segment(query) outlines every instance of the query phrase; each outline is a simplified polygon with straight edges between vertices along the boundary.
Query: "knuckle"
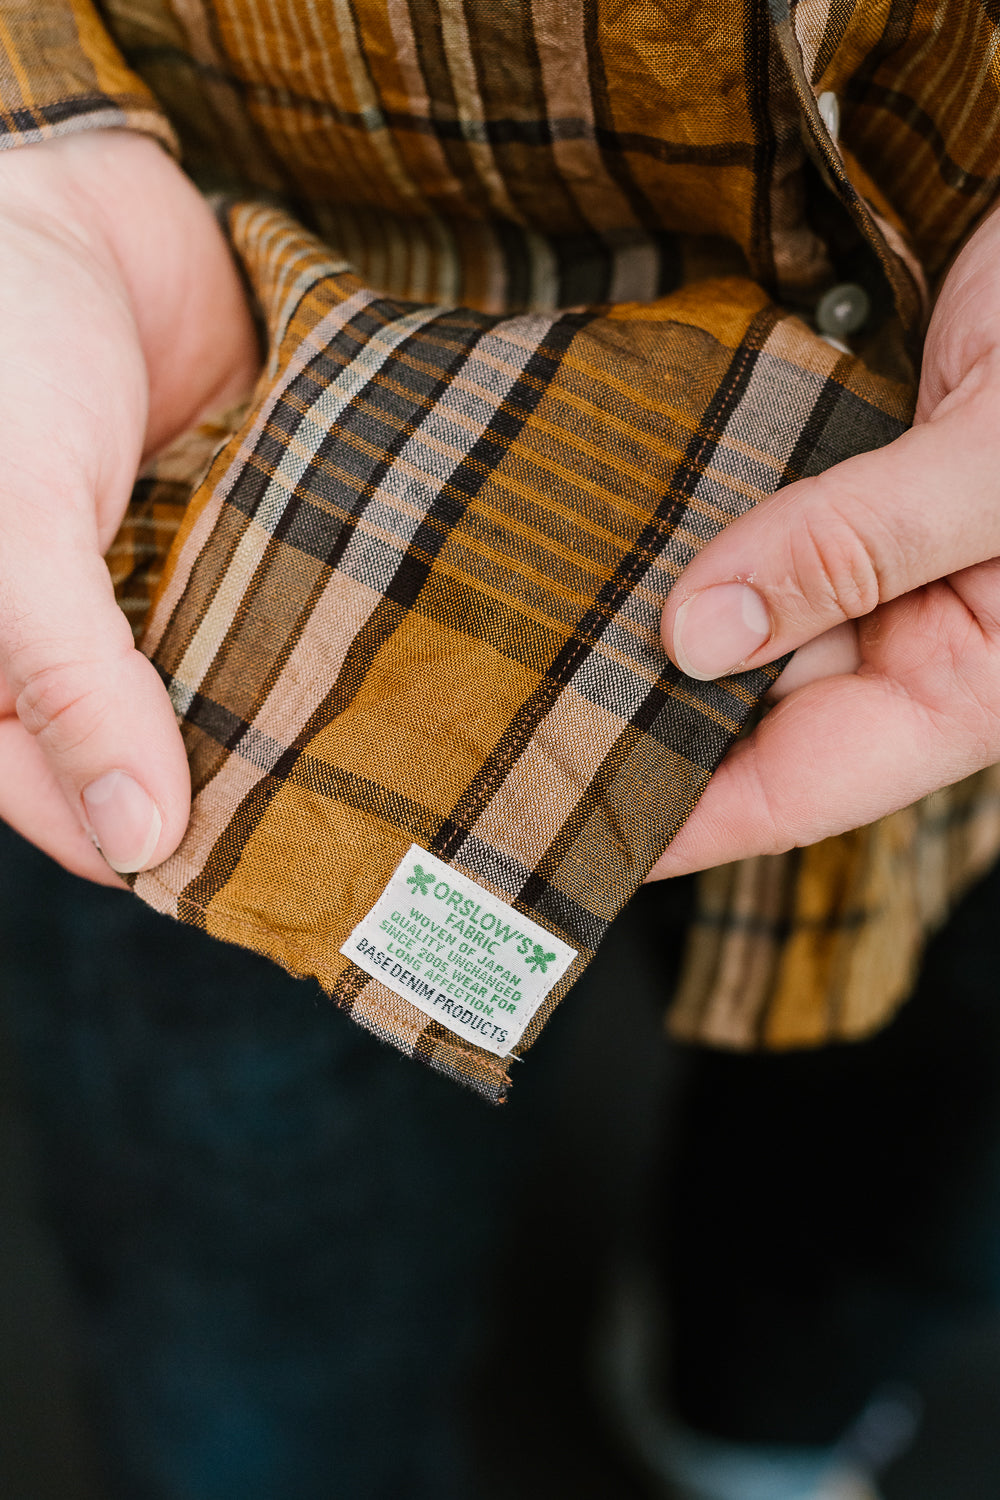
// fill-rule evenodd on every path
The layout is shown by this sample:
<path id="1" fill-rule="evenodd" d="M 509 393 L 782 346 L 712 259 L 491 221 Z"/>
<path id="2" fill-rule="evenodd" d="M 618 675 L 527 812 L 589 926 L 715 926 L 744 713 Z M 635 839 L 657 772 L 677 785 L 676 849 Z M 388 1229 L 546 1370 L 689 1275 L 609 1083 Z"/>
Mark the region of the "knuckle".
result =
<path id="1" fill-rule="evenodd" d="M 59 754 L 70 754 L 98 734 L 106 716 L 107 694 L 90 663 L 82 662 L 63 662 L 38 666 L 28 673 L 15 700 L 15 707 L 19 720 L 28 732 L 44 744 L 45 748 Z"/>
<path id="2" fill-rule="evenodd" d="M 787 828 L 787 813 L 777 802 L 765 778 L 760 771 L 759 767 L 755 762 L 754 769 L 754 777 L 759 798 L 757 805 L 761 812 L 763 826 L 766 830 L 761 853 L 765 855 L 776 855 L 784 853 L 794 846 L 794 840 Z"/>
<path id="3" fill-rule="evenodd" d="M 870 547 L 851 521 L 836 511 L 825 508 L 818 516 L 805 516 L 794 537 L 791 562 L 794 588 L 816 615 L 829 622 L 860 618 L 872 612 L 881 601 L 880 570 Z"/>

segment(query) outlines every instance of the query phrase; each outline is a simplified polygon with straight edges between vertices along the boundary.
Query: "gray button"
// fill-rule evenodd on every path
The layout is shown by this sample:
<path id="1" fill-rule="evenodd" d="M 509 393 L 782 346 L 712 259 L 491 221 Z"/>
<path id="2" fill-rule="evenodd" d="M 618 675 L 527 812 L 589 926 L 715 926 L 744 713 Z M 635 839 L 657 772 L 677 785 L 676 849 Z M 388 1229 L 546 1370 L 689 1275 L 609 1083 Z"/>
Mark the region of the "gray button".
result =
<path id="1" fill-rule="evenodd" d="M 839 139 L 840 119 L 840 110 L 839 101 L 836 94 L 831 91 L 825 91 L 818 96 L 817 103 L 819 113 L 828 132 L 834 142 Z"/>
<path id="2" fill-rule="evenodd" d="M 820 332 L 840 338 L 858 331 L 863 327 L 870 313 L 870 300 L 864 289 L 855 283 L 844 283 L 833 287 L 820 298 L 815 311 L 816 324 Z"/>

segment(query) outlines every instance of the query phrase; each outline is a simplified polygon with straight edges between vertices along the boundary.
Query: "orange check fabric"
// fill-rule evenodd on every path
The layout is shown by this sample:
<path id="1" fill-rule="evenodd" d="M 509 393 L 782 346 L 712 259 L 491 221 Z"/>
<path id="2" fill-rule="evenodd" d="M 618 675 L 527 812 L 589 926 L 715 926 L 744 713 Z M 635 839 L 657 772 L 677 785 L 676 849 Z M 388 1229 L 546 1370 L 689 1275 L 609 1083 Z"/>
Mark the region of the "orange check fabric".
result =
<path id="1" fill-rule="evenodd" d="M 120 596 L 169 688 L 189 751 L 195 795 L 191 825 L 178 854 L 134 884 L 151 905 L 312 976 L 374 1033 L 495 1100 L 507 1093 L 509 1064 L 462 1040 L 347 962 L 338 949 L 415 841 L 580 950 L 516 1049 L 526 1049 L 757 709 L 773 671 L 697 685 L 666 661 L 656 635 L 662 600 L 693 551 L 764 494 L 899 435 L 909 417 L 928 283 L 997 195 L 1000 149 L 999 26 L 972 0 L 819 5 L 607 0 L 240 0 L 110 0 L 97 15 L 84 0 L 0 0 L 0 146 L 116 124 L 153 133 L 213 192 L 266 329 L 267 366 L 250 409 L 188 440 L 144 477 L 109 561 Z M 989 773 L 872 829 L 780 860 L 755 862 L 706 876 L 674 1024 L 681 1035 L 739 1046 L 810 1043 L 871 1030 L 904 995 L 925 935 L 1000 844 L 993 775 Z M 816 295 L 847 278 L 868 287 L 876 313 L 851 354 L 830 347 L 809 324 Z M 842 102 L 842 138 L 831 137 L 816 100 L 832 89 Z"/>

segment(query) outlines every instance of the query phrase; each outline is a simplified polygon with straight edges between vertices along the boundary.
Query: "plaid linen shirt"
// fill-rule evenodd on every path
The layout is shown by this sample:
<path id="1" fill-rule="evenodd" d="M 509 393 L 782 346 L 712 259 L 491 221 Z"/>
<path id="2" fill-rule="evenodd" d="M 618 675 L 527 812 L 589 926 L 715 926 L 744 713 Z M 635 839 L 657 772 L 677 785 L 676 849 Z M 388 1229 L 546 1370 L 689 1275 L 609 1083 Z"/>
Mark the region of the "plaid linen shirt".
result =
<path id="1" fill-rule="evenodd" d="M 996 197 L 1000 176 L 1000 16 L 980 0 L 707 0 L 698 8 L 657 0 L 104 0 L 0 0 L 0 147 L 77 131 L 121 126 L 156 136 L 215 199 L 266 333 L 266 367 L 250 406 L 186 436 L 143 475 L 108 561 L 121 603 L 168 686 L 189 751 L 194 797 L 190 827 L 177 853 L 133 886 L 150 905 L 311 976 L 373 1033 L 497 1101 L 509 1088 L 510 1061 L 468 1041 L 348 961 L 339 950 L 415 842 L 577 950 L 514 1052 L 525 1050 L 694 804 L 729 745 L 751 723 L 777 667 L 706 684 L 686 680 L 662 654 L 657 626 L 664 597 L 693 552 L 764 494 L 898 436 L 911 416 L 929 286 Z M 749 861 L 704 875 L 672 1026 L 680 1036 L 734 1046 L 789 1046 L 860 1035 L 880 1024 L 907 992 L 926 935 L 1000 848 L 1000 781 L 992 770 L 871 827 L 790 855 Z M 849 354 L 822 340 L 811 325 L 816 297 L 845 279 L 867 287 L 875 312 Z M 817 102 L 825 92 L 840 100 L 839 138 Z"/>

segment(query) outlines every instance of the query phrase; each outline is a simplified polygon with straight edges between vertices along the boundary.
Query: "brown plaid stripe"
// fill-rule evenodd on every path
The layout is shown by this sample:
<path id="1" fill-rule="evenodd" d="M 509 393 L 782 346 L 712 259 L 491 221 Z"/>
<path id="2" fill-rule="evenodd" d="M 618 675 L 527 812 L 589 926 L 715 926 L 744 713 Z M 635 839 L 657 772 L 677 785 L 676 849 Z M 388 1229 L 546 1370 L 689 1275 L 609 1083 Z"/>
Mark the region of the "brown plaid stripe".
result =
<path id="1" fill-rule="evenodd" d="M 687 814 L 727 746 L 752 712 L 775 669 L 709 685 L 688 682 L 665 660 L 657 638 L 661 599 L 697 546 L 764 492 L 902 431 L 907 394 L 842 359 L 745 281 L 707 285 L 647 307 L 495 318 L 472 310 L 397 303 L 375 294 L 278 213 L 246 205 L 232 211 L 232 235 L 252 281 L 270 291 L 265 313 L 276 340 L 260 399 L 208 473 L 146 637 L 185 727 L 195 791 L 192 830 L 178 854 L 135 886 L 152 903 L 225 937 L 239 934 L 297 972 L 313 972 L 364 1025 L 498 1098 L 506 1087 L 505 1063 L 456 1038 L 345 962 L 338 950 L 415 840 L 578 948 L 581 957 L 528 1029 L 526 1045 L 595 949 L 605 928 Z"/>
<path id="2" fill-rule="evenodd" d="M 795 101 L 773 58 L 774 45 L 763 0 L 745 0 L 722 17 L 707 7 L 701 18 L 666 6 L 637 7 L 626 25 L 594 0 L 538 0 L 527 6 L 472 0 L 409 4 L 402 0 L 338 1 L 329 9 L 305 0 L 241 0 L 237 5 L 188 0 L 114 0 L 103 9 L 118 46 L 123 108 L 148 83 L 179 136 L 186 166 L 207 188 L 278 195 L 372 284 L 413 300 L 458 302 L 496 312 L 649 298 L 720 262 L 764 280 L 813 289 L 830 270 L 823 246 L 796 208 L 802 152 Z M 63 75 L 46 80 L 63 129 L 100 125 L 95 101 Z M 10 55 L 42 34 L 45 14 L 63 15 L 66 0 L 44 0 L 32 26 L 22 16 Z M 713 89 L 704 89 L 705 57 L 711 57 Z"/>
<path id="3" fill-rule="evenodd" d="M 693 550 L 760 496 L 898 434 L 913 401 L 903 330 L 919 331 L 924 271 L 936 272 L 997 191 L 1000 82 L 990 65 L 999 27 L 975 0 L 799 3 L 632 7 L 624 18 L 596 0 L 420 0 L 169 0 L 107 0 L 106 32 L 84 0 L 0 0 L 0 145 L 119 123 L 174 139 L 199 182 L 230 191 L 229 229 L 268 326 L 269 364 L 254 402 L 185 504 L 207 446 L 165 461 L 143 482 L 109 563 L 135 622 L 158 589 L 145 643 L 169 685 L 188 743 L 196 794 L 191 829 L 176 856 L 135 886 L 152 904 L 318 977 L 359 1022 L 496 1099 L 508 1086 L 502 1062 L 453 1036 L 342 959 L 338 948 L 412 840 L 432 850 L 580 950 L 579 961 L 534 1019 L 527 1046 L 755 709 L 766 673 L 703 686 L 679 678 L 660 653 L 656 627 L 662 599 Z M 925 933 L 1000 842 L 988 776 L 843 842 L 706 876 L 675 1025 L 728 1045 L 791 1044 L 868 1029 L 902 994 Z M 789 311 L 846 270 L 871 288 L 880 314 L 856 358 L 838 356 Z M 832 141 L 815 105 L 823 88 L 842 97 L 843 135 Z M 162 579 L 163 546 L 178 531 Z"/>
<path id="4" fill-rule="evenodd" d="M 928 0 L 882 7 L 876 18 L 871 7 L 835 0 L 829 4 L 793 6 L 794 28 L 806 75 L 814 93 L 832 89 L 843 100 L 842 145 L 886 198 L 921 263 L 932 276 L 938 273 L 981 214 L 994 203 L 1000 183 L 1000 150 L 997 139 L 1000 86 L 996 61 L 998 14 L 993 3 L 945 5 Z"/>
<path id="5" fill-rule="evenodd" d="M 683 978 L 669 1014 L 670 1029 L 681 1039 L 740 1049 L 801 1047 L 857 1039 L 879 1028 L 911 992 L 927 936 L 943 923 L 959 896 L 991 867 L 1000 846 L 1000 768 L 993 767 L 864 829 L 786 855 L 750 860 L 706 872 L 699 880 L 699 899 L 689 935 Z"/>
<path id="6" fill-rule="evenodd" d="M 154 135 L 172 148 L 177 141 L 162 111 L 146 86 L 126 65 L 89 0 L 69 0 L 35 5 L 31 0 L 5 0 L 0 9 L 0 146 L 32 143 L 83 128 L 130 128 Z"/>

